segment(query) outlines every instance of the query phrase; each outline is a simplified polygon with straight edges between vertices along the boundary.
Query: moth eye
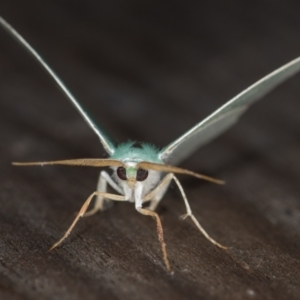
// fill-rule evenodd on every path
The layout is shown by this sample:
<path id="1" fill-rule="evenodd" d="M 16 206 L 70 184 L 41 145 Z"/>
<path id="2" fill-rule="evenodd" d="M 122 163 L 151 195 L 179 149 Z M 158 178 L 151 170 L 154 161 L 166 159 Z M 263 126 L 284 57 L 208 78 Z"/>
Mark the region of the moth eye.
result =
<path id="1" fill-rule="evenodd" d="M 144 181 L 148 176 L 148 170 L 142 169 L 141 168 L 137 170 L 136 180 L 139 181 Z"/>
<path id="2" fill-rule="evenodd" d="M 127 170 L 123 167 L 118 167 L 117 169 L 117 173 L 118 177 L 122 180 L 127 180 L 126 171 Z"/>

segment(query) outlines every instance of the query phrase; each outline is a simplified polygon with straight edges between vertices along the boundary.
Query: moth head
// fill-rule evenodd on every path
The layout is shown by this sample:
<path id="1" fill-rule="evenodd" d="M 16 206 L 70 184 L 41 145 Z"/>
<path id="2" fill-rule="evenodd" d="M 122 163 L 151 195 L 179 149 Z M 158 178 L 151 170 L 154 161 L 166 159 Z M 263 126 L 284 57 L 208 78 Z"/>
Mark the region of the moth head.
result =
<path id="1" fill-rule="evenodd" d="M 123 166 L 117 167 L 116 172 L 118 178 L 122 181 L 126 181 L 128 185 L 132 188 L 134 188 L 137 182 L 143 182 L 147 179 L 149 175 L 149 171 L 147 169 L 141 168 L 137 168 L 135 163 L 128 164 L 126 164 Z"/>

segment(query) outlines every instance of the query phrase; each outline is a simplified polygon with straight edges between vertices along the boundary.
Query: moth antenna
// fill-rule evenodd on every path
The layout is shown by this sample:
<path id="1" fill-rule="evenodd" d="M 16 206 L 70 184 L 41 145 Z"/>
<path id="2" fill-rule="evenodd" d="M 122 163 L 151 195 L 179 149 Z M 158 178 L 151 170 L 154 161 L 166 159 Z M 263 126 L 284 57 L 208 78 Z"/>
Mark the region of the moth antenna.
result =
<path id="1" fill-rule="evenodd" d="M 50 67 L 45 61 L 37 52 L 18 32 L 8 23 L 0 16 L 0 23 L 7 32 L 11 35 L 31 54 L 44 68 L 47 72 L 54 80 L 63 92 L 71 102 L 76 108 L 84 119 L 99 137 L 102 144 L 109 155 L 114 154 L 115 148 L 111 141 L 109 141 L 107 137 L 101 132 L 97 126 L 93 121 L 88 115 L 78 101 L 70 91 L 59 77 Z"/>
<path id="2" fill-rule="evenodd" d="M 225 181 L 208 176 L 190 171 L 190 170 L 185 169 L 169 165 L 155 163 L 149 162 L 141 162 L 137 164 L 137 168 L 149 169 L 152 170 L 164 172 L 168 172 L 188 175 L 201 179 L 218 184 L 225 184 Z"/>
<path id="3" fill-rule="evenodd" d="M 106 159 L 95 159 L 91 158 L 93 159 L 81 159 L 61 160 L 54 161 L 38 162 L 13 162 L 12 165 L 19 166 L 35 166 L 54 165 L 65 165 L 74 166 L 95 167 L 119 167 L 123 166 L 124 168 L 124 163 L 118 160 Z"/>

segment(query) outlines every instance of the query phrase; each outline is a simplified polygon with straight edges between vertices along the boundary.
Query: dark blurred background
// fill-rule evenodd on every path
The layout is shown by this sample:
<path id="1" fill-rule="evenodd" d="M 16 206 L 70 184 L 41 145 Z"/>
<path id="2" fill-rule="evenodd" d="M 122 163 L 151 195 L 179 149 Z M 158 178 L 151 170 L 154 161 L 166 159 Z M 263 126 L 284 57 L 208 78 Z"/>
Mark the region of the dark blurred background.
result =
<path id="1" fill-rule="evenodd" d="M 252 107 L 235 127 L 191 156 L 182 166 L 226 180 L 226 186 L 217 186 L 182 176 L 182 182 L 195 215 L 213 238 L 229 247 L 228 252 L 218 249 L 207 241 L 189 221 L 181 221 L 177 218 L 185 212 L 183 202 L 174 185 L 156 210 L 162 218 L 169 255 L 175 273 L 172 277 L 165 271 L 153 219 L 138 215 L 133 205 L 120 203 L 108 211 L 80 221 L 70 236 L 61 247 L 50 253 L 48 249 L 66 230 L 84 201 L 95 188 L 99 170 L 65 167 L 23 168 L 11 167 L 11 161 L 51 160 L 104 156 L 104 151 L 96 136 L 40 66 L 4 31 L 0 29 L 0 147 L 1 151 L 0 194 L 0 299 L 290 299 L 300 299 L 300 222 L 299 153 L 300 75 L 294 77 Z M 0 14 L 19 31 L 46 60 L 96 120 L 119 142 L 129 139 L 150 142 L 162 147 L 172 141 L 235 95 L 265 75 L 300 55 L 300 5 L 298 1 L 181 1 L 69 1 L 1 0 Z"/>

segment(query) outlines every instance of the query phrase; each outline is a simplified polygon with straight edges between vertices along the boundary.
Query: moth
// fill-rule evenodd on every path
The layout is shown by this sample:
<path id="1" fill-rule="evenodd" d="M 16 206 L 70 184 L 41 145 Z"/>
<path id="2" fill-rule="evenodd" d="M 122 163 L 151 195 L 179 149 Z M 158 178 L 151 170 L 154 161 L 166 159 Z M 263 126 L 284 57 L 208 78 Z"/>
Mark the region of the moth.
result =
<path id="1" fill-rule="evenodd" d="M 138 145 L 133 142 L 129 142 L 116 145 L 110 137 L 100 128 L 96 125 L 62 81 L 49 66 L 45 61 L 18 32 L 0 16 L 0 22 L 3 28 L 17 40 L 44 68 L 79 112 L 84 119 L 97 135 L 109 158 L 78 159 L 40 162 L 15 162 L 14 165 L 21 166 L 61 165 L 95 167 L 109 167 L 113 170 L 111 176 L 105 170 L 101 170 L 96 190 L 85 201 L 75 219 L 62 238 L 50 248 L 53 249 L 60 245 L 68 236 L 80 218 L 84 216 L 90 216 L 99 211 L 104 210 L 106 202 L 113 201 L 128 201 L 134 203 L 136 210 L 143 215 L 152 216 L 156 222 L 158 238 L 161 246 L 164 263 L 167 270 L 171 272 L 171 268 L 166 249 L 161 221 L 158 215 L 155 211 L 157 206 L 162 199 L 172 181 L 176 183 L 185 204 L 186 212 L 182 219 L 189 217 L 200 231 L 208 240 L 219 248 L 226 249 L 226 247 L 220 244 L 208 235 L 193 214 L 183 188 L 176 175 L 183 174 L 220 184 L 224 181 L 177 167 L 181 162 L 198 149 L 222 133 L 234 124 L 250 105 L 260 99 L 278 85 L 300 71 L 300 57 L 279 68 L 255 83 L 226 103 L 202 121 L 175 140 L 163 148 L 159 149 L 150 144 L 142 143 Z M 107 193 L 108 185 L 118 193 Z M 88 212 L 88 207 L 95 197 L 95 204 Z"/>

